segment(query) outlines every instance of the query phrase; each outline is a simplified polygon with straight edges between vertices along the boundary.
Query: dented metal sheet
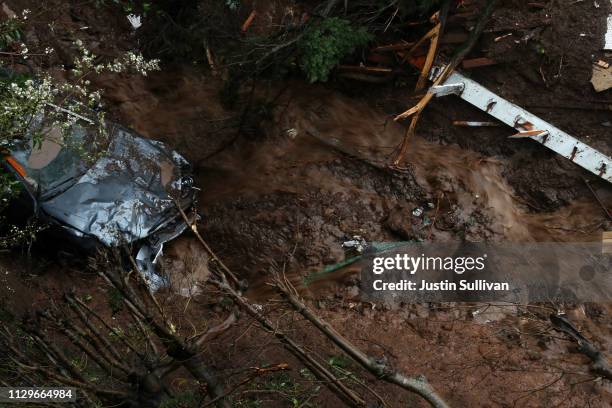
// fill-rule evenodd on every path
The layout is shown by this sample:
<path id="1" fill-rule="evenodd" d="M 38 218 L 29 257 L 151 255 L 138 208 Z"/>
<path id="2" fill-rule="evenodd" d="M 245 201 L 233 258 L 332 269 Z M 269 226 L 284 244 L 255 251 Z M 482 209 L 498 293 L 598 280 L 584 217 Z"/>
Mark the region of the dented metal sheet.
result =
<path id="1" fill-rule="evenodd" d="M 530 138 L 538 142 L 607 181 L 612 183 L 612 159 L 602 153 L 520 107 L 502 98 L 481 85 L 455 71 L 442 85 L 451 85 L 459 91 L 455 93 L 464 100 L 489 114 L 504 123 L 515 128 L 519 132 L 516 136 Z M 463 90 L 459 90 L 458 84 L 463 84 Z"/>

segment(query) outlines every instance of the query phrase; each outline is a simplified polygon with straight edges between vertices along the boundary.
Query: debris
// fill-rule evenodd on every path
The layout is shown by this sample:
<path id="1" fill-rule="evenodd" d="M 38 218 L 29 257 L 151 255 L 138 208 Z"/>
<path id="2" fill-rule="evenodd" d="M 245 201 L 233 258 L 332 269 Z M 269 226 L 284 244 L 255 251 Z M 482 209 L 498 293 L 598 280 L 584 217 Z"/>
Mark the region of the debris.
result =
<path id="1" fill-rule="evenodd" d="M 356 252 L 361 254 L 367 247 L 368 245 L 367 241 L 361 236 L 357 235 L 356 235 L 350 240 L 346 241 L 342 243 L 342 247 L 346 249 L 354 249 Z"/>
<path id="2" fill-rule="evenodd" d="M 416 43 L 404 41 L 400 43 L 387 45 L 383 46 L 379 46 L 372 49 L 371 52 L 380 52 L 399 51 L 408 49 L 414 46 L 414 45 Z"/>
<path id="3" fill-rule="evenodd" d="M 51 128 L 45 141 L 35 148 L 29 140 L 23 140 L 11 147 L 9 156 L 1 164 L 13 172 L 31 198 L 40 220 L 55 227 L 83 249 L 95 249 L 101 246 L 114 247 L 132 243 L 137 261 L 153 291 L 165 282 L 155 274 L 154 265 L 163 248 L 164 243 L 175 238 L 188 227 L 179 217 L 179 211 L 186 211 L 193 205 L 195 192 L 188 162 L 180 155 L 160 142 L 143 138 L 131 131 L 109 122 L 106 127 L 108 131 L 109 143 L 101 156 L 87 129 L 76 123 L 69 136 L 64 136 L 60 129 Z M 87 163 L 80 153 L 66 145 L 64 137 L 72 138 L 70 143 L 84 144 L 88 157 L 97 157 L 93 163 Z M 36 129 L 44 119 L 41 114 L 31 129 Z M 176 205 L 184 207 L 179 210 Z"/>
<path id="4" fill-rule="evenodd" d="M 256 10 L 252 10 L 248 17 L 247 18 L 244 22 L 241 28 L 241 30 L 244 34 L 246 32 L 252 23 L 257 13 L 256 14 Z"/>
<path id="5" fill-rule="evenodd" d="M 528 5 L 529 7 L 537 9 L 546 9 L 547 5 L 543 3 L 533 2 L 529 2 Z"/>
<path id="6" fill-rule="evenodd" d="M 373 74 L 390 74 L 394 71 L 390 68 L 374 67 L 370 67 L 363 65 L 339 65 L 337 68 L 338 71 L 351 72 L 355 72 Z"/>
<path id="7" fill-rule="evenodd" d="M 497 64 L 497 61 L 491 59 L 486 57 L 478 57 L 480 58 L 476 58 L 465 60 L 462 63 L 462 67 L 465 69 L 469 69 L 488 66 L 495 65 Z"/>
<path id="8" fill-rule="evenodd" d="M 531 137 L 541 136 L 545 136 L 549 134 L 548 131 L 544 130 L 531 130 L 527 131 L 519 132 L 515 134 L 508 137 L 513 139 Z"/>
<path id="9" fill-rule="evenodd" d="M 214 58 L 209 46 L 207 44 L 205 47 L 206 58 L 211 70 L 211 74 L 215 76 L 217 75 L 216 62 L 215 64 Z"/>
<path id="10" fill-rule="evenodd" d="M 434 29 L 434 33 L 430 41 L 430 45 L 427 54 L 425 62 L 421 70 L 421 73 L 418 79 L 416 84 L 415 91 L 419 91 L 425 88 L 427 78 L 432 67 L 434 62 L 438 47 L 439 39 L 442 32 L 442 24 L 443 23 L 439 22 Z M 436 13 L 432 18 L 439 18 L 439 13 Z"/>
<path id="11" fill-rule="evenodd" d="M 457 126 L 468 127 L 497 127 L 501 125 L 497 122 L 485 121 L 453 121 L 453 125 Z"/>
<path id="12" fill-rule="evenodd" d="M 141 16 L 133 14 L 131 14 L 126 16 L 132 26 L 133 29 L 136 30 L 142 26 Z"/>
<path id="13" fill-rule="evenodd" d="M 552 325 L 555 329 L 564 333 L 574 340 L 577 343 L 578 351 L 587 356 L 592 362 L 592 371 L 612 381 L 612 368 L 602 352 L 598 349 L 586 338 L 578 330 L 564 315 L 557 315 L 551 314 L 549 318 Z"/>
<path id="14" fill-rule="evenodd" d="M 463 90 L 457 93 L 461 98 L 504 123 L 517 129 L 519 132 L 536 131 L 536 134 L 527 136 L 569 159 L 587 170 L 609 182 L 612 182 L 612 159 L 599 151 L 580 141 L 531 113 L 495 94 L 483 86 L 457 72 L 453 72 L 442 85 L 451 84 L 456 88 L 460 89 L 459 84 L 463 84 Z"/>
<path id="15" fill-rule="evenodd" d="M 452 57 L 449 63 L 444 66 L 433 81 L 433 85 L 442 85 L 473 48 L 484 29 L 491 16 L 493 11 L 499 0 L 487 0 L 486 4 L 478 21 L 472 29 L 470 37 L 466 42 Z M 393 166 L 399 166 L 404 159 L 409 147 L 409 141 L 416 132 L 416 128 L 420 115 L 423 110 L 431 100 L 433 96 L 433 92 L 428 92 L 416 105 L 395 117 L 393 121 L 398 121 L 411 116 L 411 122 L 402 142 L 401 143 L 393 161 Z M 431 71 L 434 71 L 433 66 Z"/>
<path id="16" fill-rule="evenodd" d="M 504 39 L 513 35 L 513 33 L 508 33 L 503 35 L 502 35 L 495 38 L 494 41 L 494 42 L 498 42 Z"/>
<path id="17" fill-rule="evenodd" d="M 605 36 L 605 41 L 604 50 L 612 50 L 612 15 L 609 15 L 607 21 L 607 30 Z"/>
<path id="18" fill-rule="evenodd" d="M 594 65 L 593 68 L 591 82 L 596 92 L 602 92 L 612 88 L 612 67 L 608 66 L 606 69 L 598 65 Z"/>
<path id="19" fill-rule="evenodd" d="M 602 253 L 605 254 L 612 254 L 612 231 L 604 231 L 602 234 Z"/>
<path id="20" fill-rule="evenodd" d="M 609 68 L 610 64 L 605 61 L 601 60 L 598 60 L 595 64 L 600 67 L 605 69 Z"/>
<path id="21" fill-rule="evenodd" d="M 423 215 L 424 211 L 422 208 L 418 207 L 412 211 L 412 215 L 415 217 L 421 217 Z"/>
<path id="22" fill-rule="evenodd" d="M 290 128 L 290 129 L 285 130 L 285 133 L 289 138 L 294 139 L 296 138 L 298 134 L 298 130 L 294 128 Z"/>
<path id="23" fill-rule="evenodd" d="M 606 206 L 597 193 L 593 188 L 589 182 L 589 181 L 585 179 L 585 183 L 589 189 L 604 212 L 610 221 L 612 221 L 612 215 Z"/>
<path id="24" fill-rule="evenodd" d="M 457 83 L 453 84 L 435 85 L 429 88 L 429 92 L 437 97 L 447 96 L 453 94 L 458 94 L 462 92 L 465 86 L 461 83 Z"/>

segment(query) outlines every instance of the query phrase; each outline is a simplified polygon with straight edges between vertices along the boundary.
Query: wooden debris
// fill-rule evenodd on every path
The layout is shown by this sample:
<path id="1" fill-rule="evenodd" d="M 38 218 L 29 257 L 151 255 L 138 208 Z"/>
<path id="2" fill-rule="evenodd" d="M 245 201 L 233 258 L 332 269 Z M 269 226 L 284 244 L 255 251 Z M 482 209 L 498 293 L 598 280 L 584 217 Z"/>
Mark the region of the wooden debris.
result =
<path id="1" fill-rule="evenodd" d="M 456 54 L 452 57 L 450 63 L 445 66 L 432 85 L 439 85 L 447 79 L 461 62 L 469 53 L 475 45 L 478 39 L 482 33 L 491 16 L 493 11 L 499 0 L 488 0 L 486 5 L 477 23 L 474 27 L 469 38 Z M 413 115 L 410 125 L 408 129 L 393 161 L 393 165 L 398 167 L 403 160 L 408 150 L 409 145 L 409 141 L 416 131 L 416 126 L 421 112 L 431 100 L 434 95 L 429 91 L 414 107 L 396 116 L 393 120 L 398 121 Z"/>
<path id="2" fill-rule="evenodd" d="M 526 4 L 531 8 L 540 9 L 546 9 L 546 4 L 542 3 L 534 2 L 530 2 Z"/>
<path id="3" fill-rule="evenodd" d="M 513 135 L 509 136 L 509 138 L 524 138 L 547 135 L 549 132 L 546 130 L 529 130 L 527 131 L 519 132 Z"/>
<path id="4" fill-rule="evenodd" d="M 602 234 L 602 253 L 605 254 L 612 254 L 612 231 L 604 231 Z"/>
<path id="5" fill-rule="evenodd" d="M 421 70 L 421 73 L 417 82 L 415 89 L 417 92 L 424 89 L 426 84 L 427 78 L 432 67 L 437 52 L 439 39 L 441 33 L 442 27 L 442 23 L 438 22 L 435 28 L 435 32 L 431 39 L 430 46 L 426 57 L 425 62 Z M 439 13 L 436 13 L 432 18 L 439 19 Z"/>
<path id="6" fill-rule="evenodd" d="M 338 71 L 349 72 L 355 72 L 373 74 L 390 74 L 394 71 L 390 68 L 376 67 L 370 67 L 363 65 L 339 65 L 337 68 Z"/>
<path id="7" fill-rule="evenodd" d="M 244 34 L 246 32 L 251 25 L 257 13 L 256 14 L 256 10 L 252 10 L 248 17 L 247 18 L 244 22 L 241 28 L 241 30 Z"/>
<path id="8" fill-rule="evenodd" d="M 602 92 L 612 88 L 612 67 L 604 68 L 598 65 L 594 65 L 592 75 L 591 82 L 596 92 Z"/>
<path id="9" fill-rule="evenodd" d="M 612 380 L 612 367 L 602 352 L 590 341 L 580 333 L 576 327 L 563 315 L 550 315 L 550 321 L 555 329 L 568 335 L 571 339 L 575 341 L 578 347 L 578 351 L 587 356 L 592 361 L 591 370 L 595 373 L 609 380 Z"/>
<path id="10" fill-rule="evenodd" d="M 606 69 L 610 67 L 610 64 L 607 62 L 602 60 L 598 60 L 595 64 L 600 67 Z"/>
<path id="11" fill-rule="evenodd" d="M 481 57 L 477 58 L 474 58 L 462 61 L 462 67 L 465 69 L 470 69 L 488 66 L 495 65 L 497 64 L 497 61 L 491 59 L 486 57 Z"/>
<path id="12" fill-rule="evenodd" d="M 495 38 L 494 41 L 494 42 L 498 42 L 513 35 L 513 33 L 509 33 L 502 35 Z"/>
<path id="13" fill-rule="evenodd" d="M 217 75 L 216 62 L 215 64 L 214 58 L 211 51 L 209 46 L 207 45 L 206 44 L 205 49 L 206 57 L 210 67 L 212 75 L 215 76 Z"/>
<path id="14" fill-rule="evenodd" d="M 588 188 L 593 195 L 596 200 L 609 220 L 612 221 L 612 215 L 608 209 L 606 205 L 601 199 L 595 190 L 591 185 L 589 181 L 585 179 L 585 183 Z M 612 239 L 612 234 L 611 232 L 610 238 Z"/>
<path id="15" fill-rule="evenodd" d="M 466 127 L 498 127 L 501 125 L 497 122 L 487 121 L 457 121 L 457 120 L 452 122 L 454 126 Z"/>
<path id="16" fill-rule="evenodd" d="M 416 43 L 412 42 L 408 42 L 404 41 L 400 43 L 381 46 L 378 46 L 372 49 L 371 48 L 371 52 L 388 52 L 405 50 L 411 48 Z"/>

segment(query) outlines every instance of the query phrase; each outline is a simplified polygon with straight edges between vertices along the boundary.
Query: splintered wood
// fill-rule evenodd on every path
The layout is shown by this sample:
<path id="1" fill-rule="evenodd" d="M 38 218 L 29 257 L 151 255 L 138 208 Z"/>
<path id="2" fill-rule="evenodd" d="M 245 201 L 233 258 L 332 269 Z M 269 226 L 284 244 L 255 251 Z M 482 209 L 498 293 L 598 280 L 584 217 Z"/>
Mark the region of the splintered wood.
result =
<path id="1" fill-rule="evenodd" d="M 602 253 L 605 254 L 612 254 L 612 231 L 606 231 L 602 233 Z"/>

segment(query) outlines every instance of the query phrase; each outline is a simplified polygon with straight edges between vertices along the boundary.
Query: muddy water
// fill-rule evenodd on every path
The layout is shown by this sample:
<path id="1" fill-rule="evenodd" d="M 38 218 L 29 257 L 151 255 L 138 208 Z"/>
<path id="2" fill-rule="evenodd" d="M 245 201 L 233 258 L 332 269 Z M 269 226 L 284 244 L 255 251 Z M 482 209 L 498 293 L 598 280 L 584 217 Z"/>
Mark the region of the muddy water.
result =
<path id="1" fill-rule="evenodd" d="M 208 157 L 211 145 L 219 145 L 219 133 L 206 124 L 233 115 L 217 103 L 219 87 L 194 73 L 182 72 L 171 79 L 161 76 L 146 83 L 130 83 L 127 90 L 115 82 L 109 96 L 115 95 L 123 119 L 144 134 L 168 142 L 196 163 L 204 231 L 213 246 L 232 268 L 248 276 L 254 284 L 268 276 L 270 265 L 285 265 L 302 275 L 344 258 L 341 241 L 358 234 L 371 241 L 410 239 L 447 240 L 573 241 L 598 240 L 605 220 L 601 209 L 590 196 L 552 213 L 535 213 L 507 182 L 504 175 L 509 158 L 489 157 L 456 146 L 432 143 L 417 135 L 412 142 L 404 172 L 387 169 L 395 148 L 403 138 L 404 128 L 363 100 L 352 99 L 322 88 L 293 86 L 278 103 L 272 119 L 255 139 L 244 136 L 219 153 Z M 414 207 L 424 208 L 433 225 L 419 225 L 412 215 Z M 129 94 L 137 95 L 137 100 L 130 99 Z M 419 129 L 421 135 L 429 129 Z"/>
<path id="2" fill-rule="evenodd" d="M 555 241 L 590 240 L 597 236 L 598 229 L 604 222 L 603 214 L 591 197 L 573 204 L 554 213 L 533 214 L 504 178 L 503 174 L 505 163 L 503 158 L 490 158 L 454 145 L 443 145 L 431 143 L 420 137 L 415 137 L 405 161 L 420 185 L 432 196 L 443 196 L 444 200 L 457 206 L 466 214 L 481 210 L 490 218 L 489 226 L 497 239 L 516 241 Z M 294 127 L 299 138 L 313 137 L 333 148 L 381 166 L 391 162 L 393 152 L 404 136 L 404 128 L 362 102 L 354 101 L 336 94 L 319 95 L 308 97 L 301 92 L 290 109 L 277 119 L 284 129 Z M 289 143 L 293 156 L 322 157 L 329 153 L 323 148 L 314 154 L 312 145 L 302 145 L 298 148 L 295 143 Z M 273 173 L 278 152 L 268 158 L 269 171 Z M 337 187 L 322 179 L 321 187 L 333 189 Z M 267 176 L 263 181 L 267 184 L 270 180 Z"/>

